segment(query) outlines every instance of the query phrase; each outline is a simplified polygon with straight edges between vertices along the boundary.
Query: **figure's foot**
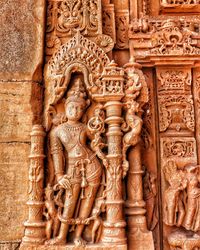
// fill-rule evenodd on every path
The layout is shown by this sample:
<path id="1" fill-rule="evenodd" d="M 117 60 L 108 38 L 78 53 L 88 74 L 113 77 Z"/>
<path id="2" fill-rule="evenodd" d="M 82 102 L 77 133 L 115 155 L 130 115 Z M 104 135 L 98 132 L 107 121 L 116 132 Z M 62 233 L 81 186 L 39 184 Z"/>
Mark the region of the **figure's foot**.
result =
<path id="1" fill-rule="evenodd" d="M 76 237 L 74 240 L 75 246 L 80 246 L 84 247 L 86 245 L 86 241 L 85 241 L 80 237 Z"/>
<path id="2" fill-rule="evenodd" d="M 45 245 L 64 245 L 66 242 L 67 241 L 61 238 L 57 237 L 46 241 L 45 240 Z"/>

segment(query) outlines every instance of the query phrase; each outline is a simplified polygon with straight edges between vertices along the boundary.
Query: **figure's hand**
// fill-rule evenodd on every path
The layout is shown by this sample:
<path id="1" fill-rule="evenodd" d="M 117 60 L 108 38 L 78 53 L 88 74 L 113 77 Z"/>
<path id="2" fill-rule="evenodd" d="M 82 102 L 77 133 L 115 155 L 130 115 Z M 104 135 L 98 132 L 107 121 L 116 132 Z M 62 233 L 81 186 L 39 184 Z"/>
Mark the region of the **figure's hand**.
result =
<path id="1" fill-rule="evenodd" d="M 124 179 L 129 169 L 129 162 L 125 160 L 122 165 L 123 173 L 122 172 L 123 177 Z"/>
<path id="2" fill-rule="evenodd" d="M 67 189 L 71 190 L 71 183 L 67 176 L 65 175 L 61 177 L 61 179 L 60 177 L 58 181 L 59 185 L 65 189 Z"/>

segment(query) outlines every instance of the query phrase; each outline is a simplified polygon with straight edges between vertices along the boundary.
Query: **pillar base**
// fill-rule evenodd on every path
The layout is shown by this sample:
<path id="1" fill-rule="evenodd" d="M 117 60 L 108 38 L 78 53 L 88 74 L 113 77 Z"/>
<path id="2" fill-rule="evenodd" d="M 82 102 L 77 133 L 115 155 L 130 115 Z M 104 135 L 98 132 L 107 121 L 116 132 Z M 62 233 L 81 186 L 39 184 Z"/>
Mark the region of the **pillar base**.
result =
<path id="1" fill-rule="evenodd" d="M 101 241 L 102 243 L 113 244 L 120 245 L 127 244 L 127 240 L 126 236 L 125 229 L 126 224 L 125 221 L 122 221 L 115 224 L 107 223 L 109 222 L 104 222 L 104 226 L 102 232 Z"/>
<path id="2" fill-rule="evenodd" d="M 45 222 L 28 222 L 28 221 L 24 223 L 25 227 L 25 233 L 23 238 L 22 239 L 22 244 L 27 246 L 32 245 L 39 245 L 43 244 L 46 238 L 45 228 L 46 224 Z"/>
<path id="3" fill-rule="evenodd" d="M 106 244 L 102 243 L 94 244 L 88 244 L 84 247 L 76 246 L 73 244 L 68 244 L 60 246 L 49 246 L 43 245 L 33 246 L 29 245 L 31 246 L 24 245 L 22 242 L 19 249 L 22 250 L 67 250 L 88 250 L 127 250 L 127 244 L 117 245 L 114 243 Z"/>
<path id="4" fill-rule="evenodd" d="M 153 250 L 155 249 L 154 244 L 152 232 L 147 230 L 145 231 L 144 231 L 139 228 L 135 228 L 135 230 L 131 232 L 128 233 L 128 249 L 135 250 Z"/>

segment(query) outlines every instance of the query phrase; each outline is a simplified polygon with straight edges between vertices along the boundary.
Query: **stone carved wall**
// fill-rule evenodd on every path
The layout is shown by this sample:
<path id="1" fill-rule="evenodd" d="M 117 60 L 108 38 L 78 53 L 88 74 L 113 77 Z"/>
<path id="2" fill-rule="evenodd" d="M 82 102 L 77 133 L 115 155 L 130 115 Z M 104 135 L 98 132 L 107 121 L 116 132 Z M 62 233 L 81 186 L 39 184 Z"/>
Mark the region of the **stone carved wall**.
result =
<path id="1" fill-rule="evenodd" d="M 2 198 L 7 192 L 6 199 L 1 199 L 0 226 L 0 249 L 16 249 L 22 239 L 21 249 L 63 249 L 67 248 L 100 249 L 154 249 L 158 250 L 179 249 L 200 249 L 199 220 L 199 170 L 200 148 L 199 121 L 199 64 L 200 56 L 199 1 L 159 0 L 129 0 L 52 0 L 23 4 L 18 9 L 15 0 L 1 6 L 2 37 L 1 92 L 1 111 L 0 132 L 4 135 L 0 138 L 1 162 L 1 182 Z M 9 206 L 11 198 L 14 198 L 15 210 Z M 46 29 L 43 25 L 46 11 Z M 9 213 L 3 213 L 8 205 Z M 43 53 L 45 53 L 45 61 L 43 64 Z M 42 47 L 46 36 L 45 48 Z M 31 151 L 28 163 L 28 151 Z M 31 132 L 31 138 L 27 135 Z"/>

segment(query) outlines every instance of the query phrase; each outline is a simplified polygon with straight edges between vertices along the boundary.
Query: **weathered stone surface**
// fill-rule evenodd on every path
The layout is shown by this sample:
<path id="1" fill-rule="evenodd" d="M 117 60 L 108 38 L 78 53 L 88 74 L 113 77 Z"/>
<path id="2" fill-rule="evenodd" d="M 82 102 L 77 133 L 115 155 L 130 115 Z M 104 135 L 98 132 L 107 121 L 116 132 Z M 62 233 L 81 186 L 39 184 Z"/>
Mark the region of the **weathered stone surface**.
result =
<path id="1" fill-rule="evenodd" d="M 24 82 L 0 82 L 0 160 L 0 177 L 1 175 L 0 184 L 0 241 L 9 241 L 18 240 L 22 237 L 24 229 L 23 223 L 26 219 L 26 207 L 28 184 L 28 164 L 29 160 L 28 157 L 30 153 L 30 132 L 33 123 L 37 123 L 40 115 L 42 92 L 42 88 L 38 83 Z M 3 244 L 1 249 L 12 249 L 7 243 Z"/>
<path id="2" fill-rule="evenodd" d="M 6 1 L 0 1 L 0 22 L 1 26 L 0 33 L 0 56 L 1 60 L 0 67 L 0 79 L 7 80 L 30 80 L 41 81 L 42 72 L 43 50 L 44 36 L 44 32 L 45 0 L 20 0 L 22 1 L 14 0 L 10 0 Z"/>
<path id="3" fill-rule="evenodd" d="M 30 143 L 19 143 L 21 142 L 13 143 L 8 143 L 0 142 L 0 177 L 0 216 L 0 240 L 16 240 L 21 238 L 23 234 L 23 221 L 25 221 L 27 208 L 26 207 L 28 184 L 28 158 L 30 147 Z"/>
<path id="4" fill-rule="evenodd" d="M 30 140 L 30 136 L 29 134 L 31 130 L 32 123 L 37 123 L 39 114 L 40 115 L 42 107 L 40 104 L 42 96 L 42 88 L 39 84 L 35 83 L 27 82 L 0 82 L 0 134 L 1 134 L 0 138 L 0 142 L 6 142 L 19 141 L 26 142 Z"/>

